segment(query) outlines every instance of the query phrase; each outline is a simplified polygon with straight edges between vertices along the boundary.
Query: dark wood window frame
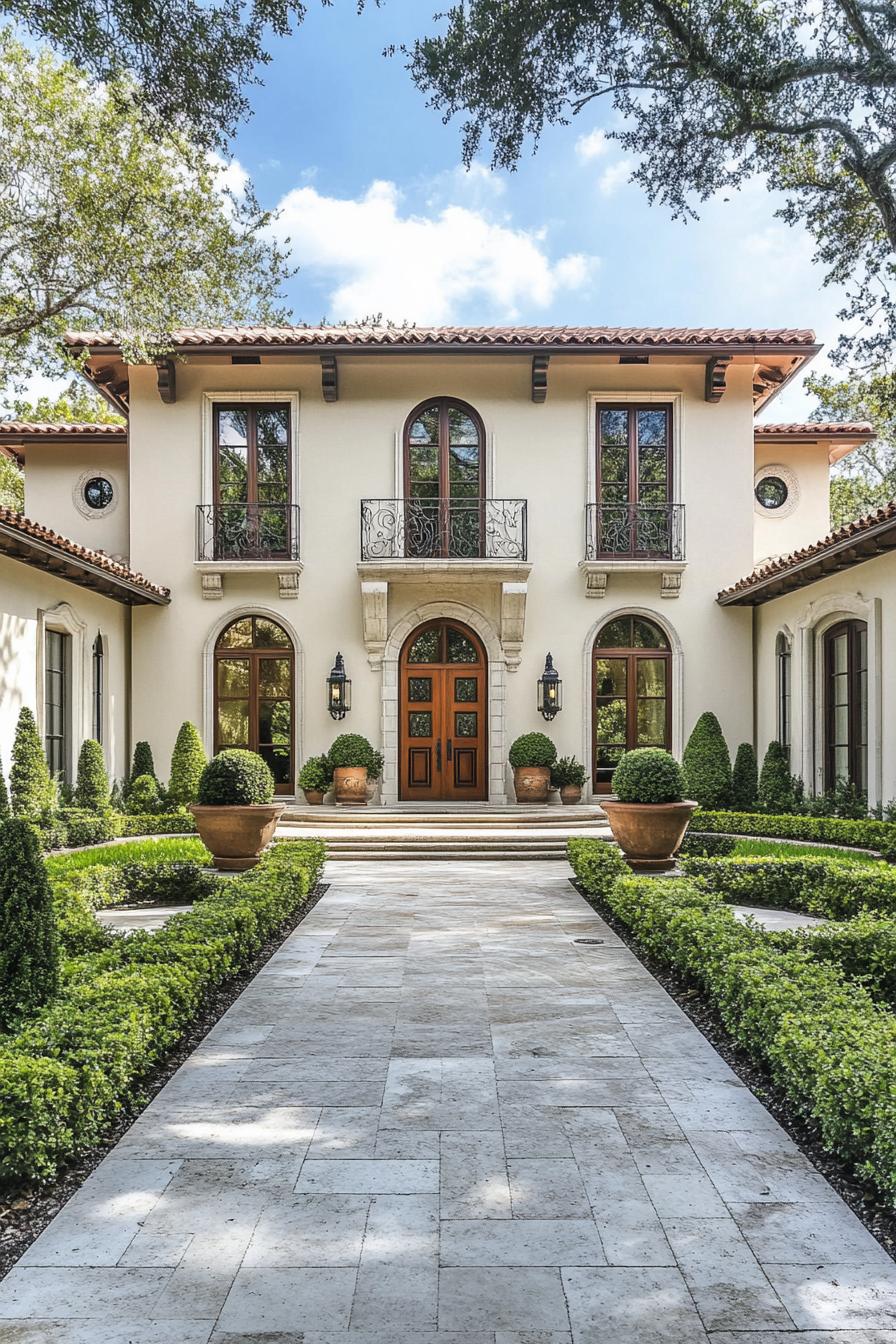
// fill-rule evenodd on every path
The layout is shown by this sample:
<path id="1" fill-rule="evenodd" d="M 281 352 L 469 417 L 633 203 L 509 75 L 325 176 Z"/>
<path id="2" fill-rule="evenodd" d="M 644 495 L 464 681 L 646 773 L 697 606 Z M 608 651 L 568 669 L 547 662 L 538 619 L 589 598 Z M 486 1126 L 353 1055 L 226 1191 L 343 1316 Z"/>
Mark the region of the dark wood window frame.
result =
<path id="1" fill-rule="evenodd" d="M 44 634 L 44 744 L 48 765 L 52 774 L 60 776 L 64 783 L 70 783 L 71 763 L 72 673 L 72 635 L 68 632 L 46 627 Z M 60 711 L 60 731 L 51 731 L 51 711 L 54 707 Z"/>
<path id="2" fill-rule="evenodd" d="M 661 626 L 647 617 L 639 617 L 654 626 L 667 642 L 664 648 L 602 647 L 598 645 L 599 631 L 592 648 L 591 671 L 591 709 L 592 717 L 591 748 L 592 785 L 595 792 L 605 794 L 610 791 L 609 779 L 599 777 L 599 770 L 606 772 L 607 767 L 598 767 L 597 712 L 598 704 L 597 681 L 597 659 L 626 659 L 626 751 L 637 745 L 637 705 L 639 697 L 637 690 L 637 663 L 642 660 L 664 660 L 665 667 L 665 749 L 671 750 L 672 738 L 673 676 L 673 654 Z M 617 698 L 606 696 L 605 699 Z"/>
<path id="3" fill-rule="evenodd" d="M 93 738 L 102 745 L 104 732 L 104 720 L 106 685 L 105 646 L 102 634 L 98 632 L 93 643 L 91 658 L 92 679 L 91 698 Z"/>
<path id="4" fill-rule="evenodd" d="M 417 497 L 412 492 L 411 454 L 413 449 L 410 438 L 411 428 L 422 413 L 435 406 L 439 406 L 438 459 L 438 496 L 442 516 L 439 520 L 440 545 L 439 552 L 442 557 L 449 558 L 451 553 L 449 541 L 450 531 L 449 509 L 450 491 L 450 447 L 449 410 L 458 409 L 470 418 L 478 433 L 479 463 L 478 496 L 457 498 L 476 498 L 479 505 L 479 535 L 481 548 L 485 535 L 486 462 L 486 432 L 482 418 L 472 405 L 461 399 L 446 394 L 427 398 L 414 407 L 406 419 L 402 437 L 403 468 L 402 473 L 404 499 L 406 506 Z M 406 536 L 411 536 L 413 528 L 409 521 L 405 529 Z"/>
<path id="5" fill-rule="evenodd" d="M 775 655 L 776 677 L 776 733 L 779 744 L 789 750 L 791 745 L 792 715 L 792 643 L 782 632 L 777 635 Z"/>
<path id="6" fill-rule="evenodd" d="M 239 503 L 257 507 L 271 502 L 258 500 L 258 464 L 257 417 L 259 413 L 277 411 L 286 413 L 286 498 L 282 505 L 285 512 L 284 533 L 286 544 L 283 550 L 278 549 L 272 553 L 272 558 L 287 558 L 291 555 L 294 542 L 292 509 L 293 499 L 294 450 L 292 416 L 292 403 L 285 401 L 230 401 L 222 399 L 213 401 L 212 416 L 213 498 L 216 509 Z M 247 417 L 247 484 L 245 501 L 222 501 L 220 493 L 220 415 L 227 413 L 245 413 Z"/>
<path id="7" fill-rule="evenodd" d="M 225 748 L 219 741 L 219 704 L 228 700 L 239 701 L 246 699 L 249 705 L 248 736 L 248 750 L 258 750 L 258 707 L 261 701 L 267 698 L 259 695 L 259 663 L 265 659 L 288 658 L 290 666 L 289 700 L 290 711 L 289 780 L 276 785 L 277 794 L 293 794 L 295 790 L 296 760 L 296 650 L 288 631 L 275 618 L 266 615 L 256 616 L 236 616 L 220 631 L 215 644 L 213 663 L 213 735 L 215 752 Z M 223 639 L 232 626 L 246 619 L 253 621 L 253 638 L 257 619 L 269 621 L 280 629 L 288 641 L 287 645 L 257 645 L 232 647 L 222 646 Z M 249 687 L 246 695 L 220 696 L 219 691 L 219 665 L 223 660 L 246 660 L 250 665 Z"/>
<path id="8" fill-rule="evenodd" d="M 837 622 L 823 633 L 824 717 L 824 782 L 826 790 L 834 787 L 839 777 L 834 764 L 836 746 L 845 746 L 847 750 L 847 782 L 867 792 L 868 758 L 867 721 L 870 670 L 868 664 L 868 627 L 866 622 L 854 619 Z M 844 744 L 835 742 L 834 723 L 835 706 L 832 695 L 833 665 L 835 642 L 845 634 L 847 641 L 847 649 L 848 741 Z M 864 690 L 866 730 L 863 734 L 862 716 L 863 698 L 861 679 L 863 672 L 865 677 Z M 865 654 L 863 667 L 858 653 L 860 636 L 864 639 Z M 863 749 L 865 756 L 864 772 L 859 765 L 859 755 Z"/>
<path id="9" fill-rule="evenodd" d="M 669 402 L 626 402 L 598 401 L 596 405 L 596 503 L 602 504 L 602 478 L 601 449 L 603 445 L 601 422 L 602 413 L 608 411 L 624 412 L 627 416 L 628 478 L 628 504 L 635 505 L 639 503 L 640 486 L 638 464 L 638 449 L 637 416 L 639 412 L 664 412 L 666 419 L 667 472 L 666 477 L 666 504 L 673 504 L 674 460 L 675 450 L 673 404 Z"/>

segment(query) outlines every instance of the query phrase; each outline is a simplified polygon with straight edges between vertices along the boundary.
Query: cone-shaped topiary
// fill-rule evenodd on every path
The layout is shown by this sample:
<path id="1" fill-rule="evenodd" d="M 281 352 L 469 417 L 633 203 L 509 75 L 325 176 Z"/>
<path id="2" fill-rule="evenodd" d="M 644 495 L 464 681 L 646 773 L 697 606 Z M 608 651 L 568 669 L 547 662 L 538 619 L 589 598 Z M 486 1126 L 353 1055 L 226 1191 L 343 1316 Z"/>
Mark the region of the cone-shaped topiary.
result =
<path id="1" fill-rule="evenodd" d="M 758 766 L 755 751 L 750 743 L 743 743 L 738 746 L 732 773 L 732 804 L 735 810 L 748 812 L 756 809 L 758 794 Z"/>
<path id="2" fill-rule="evenodd" d="M 157 782 L 152 775 L 142 775 L 131 781 L 127 789 L 126 808 L 129 814 L 136 815 L 158 813 L 161 809 L 161 801 Z"/>
<path id="3" fill-rule="evenodd" d="M 758 791 L 759 806 L 765 813 L 776 814 L 792 812 L 796 803 L 796 796 L 790 770 L 789 751 L 777 741 L 771 741 L 767 749 L 759 778 Z"/>
<path id="4" fill-rule="evenodd" d="M 11 813 L 8 791 L 4 775 L 2 769 L 2 761 L 0 761 L 0 823 L 10 817 Z"/>
<path id="5" fill-rule="evenodd" d="M 240 806 L 269 804 L 273 801 L 275 785 L 272 772 L 262 757 L 254 752 L 241 749 L 227 749 L 217 754 L 203 769 L 198 790 L 198 802 L 204 806 Z"/>
<path id="6" fill-rule="evenodd" d="M 167 793 L 169 801 L 177 806 L 185 806 L 198 800 L 200 778 L 207 763 L 207 758 L 198 729 L 190 721 L 185 721 L 180 727 L 172 754 L 169 784 Z"/>
<path id="7" fill-rule="evenodd" d="M 58 982 L 58 944 L 51 892 L 37 838 L 31 825 L 23 819 L 12 819 L 0 826 L 0 1030 L 6 1031 L 21 1017 L 43 1004 L 55 993 Z"/>
<path id="8" fill-rule="evenodd" d="M 108 808 L 110 788 L 101 745 L 95 739 L 86 739 L 82 745 L 78 760 L 77 777 L 74 799 L 78 807 L 98 811 Z"/>
<path id="9" fill-rule="evenodd" d="M 689 799 L 697 801 L 701 807 L 712 810 L 727 808 L 731 802 L 732 776 L 729 752 L 718 719 L 713 712 L 704 712 L 696 723 L 685 748 L 682 761 L 685 795 Z"/>
<path id="10" fill-rule="evenodd" d="M 132 781 L 142 776 L 148 775 L 156 778 L 153 756 L 149 741 L 138 741 L 135 746 L 129 779 Z"/>
<path id="11" fill-rule="evenodd" d="M 10 774 L 10 789 L 12 809 L 16 816 L 37 818 L 54 805 L 55 791 L 33 714 L 26 706 L 20 710 L 13 744 Z"/>
<path id="12" fill-rule="evenodd" d="M 665 750 L 657 748 L 638 748 L 624 753 L 612 777 L 612 788 L 620 802 L 636 804 L 657 804 L 676 803 L 682 801 L 682 769 L 673 756 Z"/>

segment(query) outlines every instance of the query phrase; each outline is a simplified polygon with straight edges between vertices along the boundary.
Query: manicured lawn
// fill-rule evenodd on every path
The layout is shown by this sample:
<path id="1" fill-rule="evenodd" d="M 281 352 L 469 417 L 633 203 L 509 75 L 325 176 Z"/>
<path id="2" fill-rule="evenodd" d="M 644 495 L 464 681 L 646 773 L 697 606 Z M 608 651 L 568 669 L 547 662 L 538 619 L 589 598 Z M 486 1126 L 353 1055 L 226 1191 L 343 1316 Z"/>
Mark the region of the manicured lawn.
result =
<path id="1" fill-rule="evenodd" d="M 210 855 L 200 840 L 191 838 L 152 838 L 105 845 L 51 856 L 45 862 L 50 879 L 99 865 L 114 866 L 144 862 L 154 863 L 191 861 L 206 862 L 210 860 Z"/>
<path id="2" fill-rule="evenodd" d="M 870 854 L 859 851 L 833 847 L 802 844 L 795 842 L 742 839 L 737 841 L 733 853 L 734 857 L 807 858 L 832 858 L 858 864 L 870 864 L 879 866 L 884 862 Z"/>

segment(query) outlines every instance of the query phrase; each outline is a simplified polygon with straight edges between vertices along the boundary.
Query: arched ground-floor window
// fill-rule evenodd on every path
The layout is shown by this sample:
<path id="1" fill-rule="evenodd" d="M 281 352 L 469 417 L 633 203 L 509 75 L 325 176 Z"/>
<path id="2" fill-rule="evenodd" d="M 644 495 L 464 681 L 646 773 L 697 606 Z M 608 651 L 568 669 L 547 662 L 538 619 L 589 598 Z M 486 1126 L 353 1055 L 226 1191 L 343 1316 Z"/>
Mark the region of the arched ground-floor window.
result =
<path id="1" fill-rule="evenodd" d="M 668 638 L 656 623 L 643 616 L 623 615 L 614 618 L 600 630 L 594 644 L 592 665 L 593 735 L 592 753 L 594 790 L 598 793 L 610 793 L 612 774 L 624 752 L 638 747 L 655 746 L 670 750 L 672 743 L 672 656 Z"/>
<path id="2" fill-rule="evenodd" d="M 218 637 L 214 652 L 214 751 L 235 747 L 257 751 L 272 769 L 278 794 L 291 793 L 294 787 L 293 728 L 295 713 L 295 654 L 289 635 L 276 621 L 266 616 L 243 616 L 233 621 Z"/>
<path id="3" fill-rule="evenodd" d="M 824 781 L 826 789 L 832 788 L 838 781 L 844 781 L 865 792 L 868 786 L 868 627 L 864 621 L 847 620 L 830 627 L 824 634 L 823 662 L 824 674 Z"/>

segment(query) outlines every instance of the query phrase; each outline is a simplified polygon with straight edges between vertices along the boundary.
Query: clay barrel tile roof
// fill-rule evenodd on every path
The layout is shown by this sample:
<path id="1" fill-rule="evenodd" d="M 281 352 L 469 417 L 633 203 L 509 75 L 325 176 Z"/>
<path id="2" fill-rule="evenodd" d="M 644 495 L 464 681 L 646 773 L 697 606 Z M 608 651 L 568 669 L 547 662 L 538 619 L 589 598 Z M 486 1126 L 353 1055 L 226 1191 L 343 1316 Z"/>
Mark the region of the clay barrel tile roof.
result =
<path id="1" fill-rule="evenodd" d="M 16 534 L 50 548 L 63 557 L 67 557 L 108 575 L 110 579 L 120 583 L 124 593 L 125 587 L 145 593 L 150 601 L 166 604 L 170 598 L 170 589 L 153 583 L 140 573 L 113 559 L 103 552 L 87 548 L 24 516 L 0 505 L 0 533 L 8 537 Z M 0 544 L 0 553 L 5 549 Z"/>
<path id="2" fill-rule="evenodd" d="M 769 424 L 765 423 L 755 425 L 754 430 L 756 437 L 812 436 L 819 438 L 843 436 L 852 437 L 862 436 L 875 437 L 875 432 L 871 423 L 867 421 L 859 422 L 806 422 Z"/>
<path id="3" fill-rule="evenodd" d="M 0 437 L 60 437 L 83 438 L 106 437 L 125 438 L 127 434 L 127 425 L 84 422 L 70 422 L 62 423 L 44 422 L 0 421 Z"/>

